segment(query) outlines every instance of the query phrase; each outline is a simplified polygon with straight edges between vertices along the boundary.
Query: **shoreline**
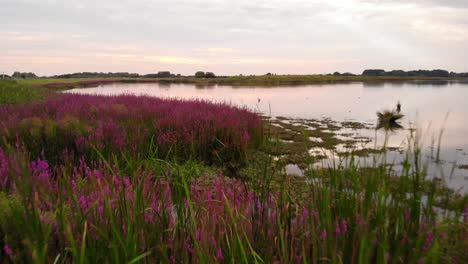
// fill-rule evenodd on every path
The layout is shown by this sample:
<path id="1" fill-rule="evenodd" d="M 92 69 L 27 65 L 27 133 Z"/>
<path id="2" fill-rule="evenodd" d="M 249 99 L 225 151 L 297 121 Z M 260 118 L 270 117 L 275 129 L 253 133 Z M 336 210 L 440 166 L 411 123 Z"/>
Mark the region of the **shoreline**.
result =
<path id="1" fill-rule="evenodd" d="M 184 77 L 166 78 L 69 78 L 56 79 L 52 78 L 22 79 L 12 79 L 23 84 L 48 88 L 54 90 L 64 90 L 76 88 L 95 87 L 103 84 L 120 83 L 154 83 L 177 84 L 214 85 L 243 86 L 266 87 L 298 86 L 303 85 L 343 83 L 361 82 L 366 83 L 378 83 L 389 82 L 394 83 L 417 82 L 439 82 L 443 83 L 448 82 L 464 81 L 466 79 L 455 78 L 433 77 L 404 77 L 382 76 L 339 76 L 317 75 L 279 75 L 275 76 L 240 76 L 207 78 Z"/>

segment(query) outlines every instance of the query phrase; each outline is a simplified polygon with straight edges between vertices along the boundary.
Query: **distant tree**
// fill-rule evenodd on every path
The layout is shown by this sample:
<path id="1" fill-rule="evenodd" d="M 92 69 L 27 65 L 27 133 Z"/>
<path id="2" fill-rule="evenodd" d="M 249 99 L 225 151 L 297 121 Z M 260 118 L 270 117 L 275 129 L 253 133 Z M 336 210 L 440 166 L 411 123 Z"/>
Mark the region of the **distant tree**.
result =
<path id="1" fill-rule="evenodd" d="M 216 75 L 212 72 L 206 72 L 205 74 L 205 78 L 216 78 Z"/>
<path id="2" fill-rule="evenodd" d="M 157 73 L 157 77 L 162 78 L 168 78 L 172 77 L 171 73 L 169 72 L 171 71 L 160 71 Z"/>
<path id="3" fill-rule="evenodd" d="M 346 73 L 342 73 L 341 76 L 355 76 L 355 74 L 348 72 L 344 72 Z"/>
<path id="4" fill-rule="evenodd" d="M 12 78 L 19 79 L 25 79 L 38 78 L 34 73 L 30 72 L 14 72 L 14 75 L 13 73 Z"/>
<path id="5" fill-rule="evenodd" d="M 408 75 L 407 72 L 406 72 L 402 70 L 393 70 L 391 71 L 386 73 L 387 76 L 406 76 Z"/>
<path id="6" fill-rule="evenodd" d="M 381 69 L 367 69 L 363 71 L 362 75 L 365 76 L 381 76 L 385 74 L 385 70 Z"/>
<path id="7" fill-rule="evenodd" d="M 381 69 L 366 69 L 362 74 L 362 75 L 367 76 L 393 76 L 402 77 L 406 76 L 415 77 L 445 77 L 445 78 L 453 76 L 453 74 L 448 72 L 448 71 L 440 69 L 432 70 L 416 70 L 408 71 L 398 70 L 394 70 L 387 72 Z"/>
<path id="8" fill-rule="evenodd" d="M 195 73 L 195 77 L 198 78 L 204 78 L 205 77 L 205 73 L 203 71 L 199 71 Z"/>
<path id="9" fill-rule="evenodd" d="M 436 70 L 431 71 L 430 75 L 433 75 L 430 77 L 449 77 L 450 75 L 450 73 L 448 71 L 440 69 L 436 69 Z"/>
<path id="10" fill-rule="evenodd" d="M 342 75 L 338 72 L 334 72 L 333 75 L 335 76 L 339 76 Z"/>
<path id="11" fill-rule="evenodd" d="M 449 75 L 452 78 L 468 78 L 468 72 L 462 73 L 450 72 Z"/>

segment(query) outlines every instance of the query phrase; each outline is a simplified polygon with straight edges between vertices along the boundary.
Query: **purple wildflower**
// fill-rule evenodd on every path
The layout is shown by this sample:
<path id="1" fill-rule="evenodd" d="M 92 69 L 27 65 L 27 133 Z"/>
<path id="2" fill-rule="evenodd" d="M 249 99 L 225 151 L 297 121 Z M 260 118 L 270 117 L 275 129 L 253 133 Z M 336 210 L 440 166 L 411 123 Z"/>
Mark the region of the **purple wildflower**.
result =
<path id="1" fill-rule="evenodd" d="M 40 178 L 38 179 L 44 180 L 48 180 L 50 176 L 49 168 L 49 164 L 45 161 L 39 159 L 36 161 L 31 162 L 31 169 L 34 175 L 35 175 Z"/>
<path id="2" fill-rule="evenodd" d="M 432 232 L 430 230 L 426 235 L 424 243 L 422 249 L 423 252 L 427 252 L 430 248 L 432 245 L 434 240 L 434 236 Z"/>
<path id="3" fill-rule="evenodd" d="M 81 195 L 80 194 L 79 200 L 79 204 L 81 208 L 85 210 L 88 209 L 88 203 L 89 205 L 87 198 L 85 196 Z"/>
<path id="4" fill-rule="evenodd" d="M 327 237 L 327 231 L 325 230 L 324 229 L 321 233 L 321 238 L 325 240 Z"/>
<path id="5" fill-rule="evenodd" d="M 408 241 L 406 234 L 405 237 L 404 235 L 401 241 L 401 246 L 406 246 L 406 245 Z"/>
<path id="6" fill-rule="evenodd" d="M 347 233 L 348 231 L 348 226 L 347 221 L 343 219 L 341 222 L 341 226 L 343 233 Z"/>
<path id="7" fill-rule="evenodd" d="M 224 259 L 224 257 L 221 249 L 220 247 L 217 251 L 217 253 L 216 257 L 218 261 L 223 261 Z"/>
<path id="8" fill-rule="evenodd" d="M 188 238 L 187 238 L 184 243 L 185 247 L 190 254 L 193 254 L 194 252 L 194 250 L 193 246 Z"/>
<path id="9" fill-rule="evenodd" d="M 6 242 L 3 248 L 4 251 L 6 255 L 11 257 L 13 254 L 12 250 L 11 249 L 7 243 Z"/>
<path id="10" fill-rule="evenodd" d="M 340 236 L 342 232 L 342 231 L 339 224 L 337 222 L 335 225 L 335 231 L 336 235 Z"/>

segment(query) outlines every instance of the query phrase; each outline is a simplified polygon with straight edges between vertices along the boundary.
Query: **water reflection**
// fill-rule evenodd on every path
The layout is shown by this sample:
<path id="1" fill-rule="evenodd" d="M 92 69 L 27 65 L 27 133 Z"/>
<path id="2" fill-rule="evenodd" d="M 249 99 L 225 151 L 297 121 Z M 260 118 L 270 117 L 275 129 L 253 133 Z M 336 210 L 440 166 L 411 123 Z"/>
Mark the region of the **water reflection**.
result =
<path id="1" fill-rule="evenodd" d="M 159 89 L 168 91 L 171 87 L 171 83 L 162 82 L 161 84 L 160 82 Z"/>
<path id="2" fill-rule="evenodd" d="M 368 88 L 377 88 L 390 87 L 388 86 L 403 88 L 401 87 L 413 86 L 429 88 L 430 87 L 436 87 L 436 88 L 454 85 L 459 84 L 468 83 L 468 80 L 459 80 L 455 81 L 451 80 L 420 80 L 416 81 L 394 81 L 390 82 L 378 81 L 363 82 L 363 87 Z"/>
<path id="3" fill-rule="evenodd" d="M 202 84 L 199 83 L 195 84 L 195 88 L 198 89 L 213 89 L 218 85 L 210 83 L 206 84 Z"/>
<path id="4" fill-rule="evenodd" d="M 385 82 L 364 82 L 363 85 L 364 88 L 381 88 L 385 87 Z M 393 83 L 392 86 L 394 85 Z"/>

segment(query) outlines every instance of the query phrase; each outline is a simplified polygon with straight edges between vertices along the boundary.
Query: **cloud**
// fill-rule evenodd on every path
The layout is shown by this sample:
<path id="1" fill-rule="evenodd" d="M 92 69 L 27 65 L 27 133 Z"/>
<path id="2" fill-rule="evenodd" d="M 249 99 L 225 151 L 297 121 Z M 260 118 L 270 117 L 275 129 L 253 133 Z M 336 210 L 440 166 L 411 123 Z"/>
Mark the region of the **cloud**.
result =
<path id="1" fill-rule="evenodd" d="M 364 2 L 368 2 L 376 4 L 386 3 L 387 4 L 399 4 L 406 3 L 424 5 L 431 5 L 442 6 L 460 8 L 468 8 L 468 1 L 464 0 L 414 0 L 410 1 L 404 0 L 361 0 Z"/>
<path id="2" fill-rule="evenodd" d="M 206 64 L 206 62 L 201 59 L 184 57 L 179 57 L 161 56 L 149 56 L 144 58 L 150 61 L 157 61 L 162 63 L 171 64 L 186 64 L 193 65 Z"/>
<path id="3" fill-rule="evenodd" d="M 182 73 L 192 73 L 199 67 L 217 67 L 211 71 L 229 74 L 250 70 L 246 73 L 265 73 L 272 67 L 278 72 L 298 71 L 302 73 L 324 72 L 333 70 L 360 72 L 364 67 L 376 66 L 384 68 L 434 68 L 445 67 L 451 70 L 463 70 L 468 55 L 462 52 L 468 44 L 468 30 L 467 1 L 416 0 L 411 2 L 400 0 L 347 0 L 337 1 L 315 0 L 240 0 L 236 1 L 220 0 L 175 0 L 171 1 L 153 0 L 124 0 L 120 1 L 102 0 L 61 1 L 45 0 L 0 0 L 0 33 L 2 37 L 0 44 L 0 57 L 9 58 L 0 62 L 0 71 L 9 71 L 13 68 L 20 68 L 26 71 L 39 70 L 48 73 L 68 72 L 78 69 L 85 71 L 90 68 L 105 71 L 121 69 L 126 65 L 127 70 L 143 72 L 160 67 L 169 68 Z M 43 60 L 40 64 L 27 62 L 24 58 L 28 56 Z M 57 69 L 58 58 L 69 63 Z M 67 58 L 73 58 L 72 64 Z"/>

